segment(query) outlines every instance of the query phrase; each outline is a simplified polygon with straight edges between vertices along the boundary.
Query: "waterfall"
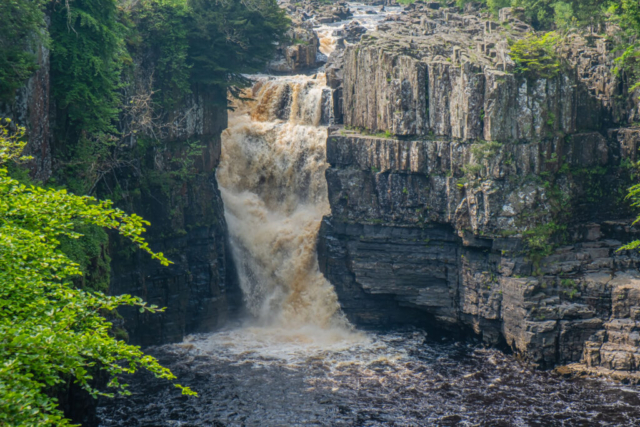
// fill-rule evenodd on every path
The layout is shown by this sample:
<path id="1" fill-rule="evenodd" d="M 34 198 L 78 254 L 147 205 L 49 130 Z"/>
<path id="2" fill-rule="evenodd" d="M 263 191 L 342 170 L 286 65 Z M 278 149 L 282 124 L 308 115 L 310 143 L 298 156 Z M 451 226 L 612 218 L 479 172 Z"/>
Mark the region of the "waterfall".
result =
<path id="1" fill-rule="evenodd" d="M 341 312 L 334 289 L 319 270 L 316 249 L 316 241 L 322 217 L 330 212 L 327 193 L 325 147 L 331 99 L 323 73 L 313 77 L 301 76 L 270 78 L 261 76 L 247 95 L 251 100 L 237 101 L 228 128 L 222 135 L 222 154 L 217 176 L 224 203 L 233 254 L 247 307 L 260 325 L 294 329 L 309 326 L 325 329 L 338 328 L 349 329 Z"/>

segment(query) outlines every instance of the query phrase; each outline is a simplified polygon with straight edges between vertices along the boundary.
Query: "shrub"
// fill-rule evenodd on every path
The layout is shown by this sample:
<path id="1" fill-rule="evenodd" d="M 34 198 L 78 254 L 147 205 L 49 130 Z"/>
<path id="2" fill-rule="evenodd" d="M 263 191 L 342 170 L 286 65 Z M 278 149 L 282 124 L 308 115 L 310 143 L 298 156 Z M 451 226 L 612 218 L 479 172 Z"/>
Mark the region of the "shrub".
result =
<path id="1" fill-rule="evenodd" d="M 532 78 L 546 78 L 548 79 L 556 77 L 563 67 L 558 52 L 558 48 L 560 37 L 554 32 L 550 32 L 541 36 L 530 34 L 520 40 L 511 43 L 510 55 L 516 64 L 516 72 Z"/>

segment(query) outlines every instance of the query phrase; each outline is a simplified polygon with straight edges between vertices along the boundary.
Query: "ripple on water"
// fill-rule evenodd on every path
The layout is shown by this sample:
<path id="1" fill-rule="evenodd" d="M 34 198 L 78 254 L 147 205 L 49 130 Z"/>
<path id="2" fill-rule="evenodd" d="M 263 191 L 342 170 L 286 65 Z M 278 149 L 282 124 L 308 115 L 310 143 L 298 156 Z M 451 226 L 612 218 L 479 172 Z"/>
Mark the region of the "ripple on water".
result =
<path id="1" fill-rule="evenodd" d="M 413 330 L 366 334 L 362 333 L 301 330 L 296 333 L 267 328 L 244 328 L 207 335 L 191 336 L 184 343 L 154 348 L 151 352 L 176 373 L 182 382 L 198 391 L 199 398 L 184 398 L 172 387 L 145 374 L 132 378 L 134 396 L 101 402 L 100 412 L 104 426 L 178 426 L 215 425 L 222 426 L 424 426 L 432 425 L 489 426 L 625 426 L 640 425 L 640 389 L 601 380 L 566 380 L 547 372 L 534 371 L 501 352 L 466 343 L 436 343 L 428 341 L 425 332 Z"/>

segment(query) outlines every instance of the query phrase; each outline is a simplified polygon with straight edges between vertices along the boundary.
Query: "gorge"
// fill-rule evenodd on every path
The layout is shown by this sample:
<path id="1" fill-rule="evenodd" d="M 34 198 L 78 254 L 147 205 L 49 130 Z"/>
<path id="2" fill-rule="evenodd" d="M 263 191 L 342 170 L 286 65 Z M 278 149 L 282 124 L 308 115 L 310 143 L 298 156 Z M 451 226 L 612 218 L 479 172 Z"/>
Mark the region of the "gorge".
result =
<path id="1" fill-rule="evenodd" d="M 229 73 L 229 88 L 206 83 L 224 61 L 207 70 L 195 61 L 187 95 L 178 98 L 164 51 L 140 33 L 128 41 L 134 71 L 128 71 L 118 128 L 123 136 L 108 159 L 116 165 L 97 174 L 88 194 L 106 195 L 127 212 L 135 212 L 151 222 L 147 235 L 150 246 L 173 262 L 166 268 L 110 232 L 88 264 L 82 287 L 97 277 L 107 277 L 109 295 L 131 294 L 167 310 L 158 314 L 123 306 L 112 318 L 114 333 L 158 359 L 199 396 L 190 396 L 147 371 L 123 376 L 133 394 L 95 400 L 71 386 L 56 392 L 65 415 L 82 425 L 113 426 L 389 426 L 457 425 L 524 426 L 636 425 L 640 423 L 640 255 L 620 247 L 640 238 L 633 221 L 637 213 L 626 191 L 637 182 L 640 141 L 638 87 L 619 69 L 619 53 L 611 42 L 617 23 L 592 24 L 589 31 L 542 32 L 526 8 L 504 7 L 491 12 L 483 3 L 377 0 L 361 2 L 291 1 L 277 2 L 292 20 L 286 36 L 274 43 L 268 64 Z M 49 50 L 43 45 L 37 55 L 40 67 L 10 102 L 0 104 L 0 113 L 27 127 L 30 178 L 43 182 L 74 163 L 51 154 L 63 152 L 59 105 L 50 100 Z M 532 47 L 542 45 L 552 60 L 525 62 Z M 199 38 L 188 53 L 204 63 Z M 236 4 L 264 14 L 257 2 L 248 0 Z M 134 18 L 145 24 L 151 15 L 146 9 Z"/>
<path id="2" fill-rule="evenodd" d="M 222 155 L 217 174 L 244 301 L 254 320 L 214 334 L 190 336 L 182 344 L 160 347 L 155 354 L 204 393 L 202 402 L 185 403 L 146 376 L 135 385 L 157 397 L 111 402 L 102 410 L 103 425 L 148 425 L 166 418 L 190 424 L 251 425 L 527 425 L 634 424 L 636 419 L 637 390 L 585 379 L 566 380 L 555 374 L 534 372 L 496 350 L 483 349 L 481 343 L 506 349 L 538 369 L 570 365 L 559 372 L 590 373 L 635 382 L 634 320 L 629 310 L 636 302 L 636 255 L 615 252 L 630 235 L 628 213 L 612 206 L 612 194 L 590 197 L 591 186 L 605 184 L 612 190 L 624 184 L 624 173 L 617 164 L 637 150 L 633 130 L 585 131 L 614 124 L 579 124 L 595 102 L 564 74 L 549 82 L 511 81 L 505 71 L 480 71 L 463 53 L 433 40 L 465 18 L 465 34 L 485 34 L 486 23 L 417 5 L 416 11 L 348 4 L 354 17 L 315 29 L 319 37 L 297 28 L 295 37 L 311 41 L 286 51 L 276 67 L 285 77 L 258 76 L 245 102 L 238 104 L 222 137 Z M 585 215 L 571 215 L 571 242 L 538 259 L 526 253 L 525 233 L 538 224 L 566 219 L 559 210 L 589 198 Z M 426 52 L 428 47 L 414 46 L 432 24 L 434 37 L 422 37 L 439 56 L 449 49 L 454 60 L 416 58 L 406 52 Z M 352 332 L 333 318 L 341 310 L 353 325 L 387 332 Z M 324 75 L 315 71 L 316 49 L 329 58 Z M 587 169 L 602 168 L 595 185 Z M 363 41 L 343 47 L 354 32 Z M 416 325 L 430 332 L 402 329 L 402 325 Z M 466 344 L 457 341 L 472 336 L 480 340 Z M 308 68 L 310 76 L 288 76 Z M 435 20 L 447 20 L 425 23 L 424 14 Z"/>

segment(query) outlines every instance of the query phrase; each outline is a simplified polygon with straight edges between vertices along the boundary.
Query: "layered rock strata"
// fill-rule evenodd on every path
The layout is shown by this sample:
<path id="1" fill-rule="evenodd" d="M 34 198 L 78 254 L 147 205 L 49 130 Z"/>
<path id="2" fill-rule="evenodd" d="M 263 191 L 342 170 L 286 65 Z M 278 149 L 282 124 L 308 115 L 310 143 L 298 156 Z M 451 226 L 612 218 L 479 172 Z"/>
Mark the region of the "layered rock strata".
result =
<path id="1" fill-rule="evenodd" d="M 444 141 L 404 141 L 341 133 L 330 135 L 326 152 L 331 166 L 327 173 L 332 216 L 326 219 L 321 230 L 320 255 L 322 269 L 337 289 L 346 312 L 355 323 L 379 327 L 391 323 L 414 323 L 406 314 L 417 309 L 452 329 L 469 326 L 489 344 L 506 343 L 525 358 L 546 367 L 582 360 L 588 342 L 606 343 L 604 332 L 615 318 L 632 319 L 617 307 L 611 296 L 618 284 L 636 275 L 639 258 L 634 254 L 616 252 L 623 242 L 636 235 L 627 222 L 614 220 L 619 213 L 616 190 L 625 179 L 623 169 L 607 166 L 620 161 L 618 134 L 613 132 L 609 140 L 598 134 L 577 135 L 559 144 L 504 144 L 478 175 L 467 182 L 462 170 L 473 163 L 473 150 L 486 145 Z M 585 211 L 567 228 L 568 242 L 549 256 L 535 261 L 523 241 L 533 222 L 553 222 L 554 186 L 572 196 L 566 207 L 578 206 Z M 546 161 L 554 151 L 569 159 L 567 172 L 553 171 L 555 164 Z M 606 171 L 598 184 L 582 174 L 585 169 L 602 167 Z M 634 289 L 634 279 L 624 283 Z M 553 185 L 547 177 L 555 174 Z"/>
<path id="2" fill-rule="evenodd" d="M 377 327 L 397 323 L 437 324 L 455 332 L 470 329 L 491 345 L 507 345 L 519 356 L 544 368 L 577 363 L 585 371 L 611 373 L 635 381 L 640 351 L 636 318 L 639 256 L 617 250 L 621 245 L 637 237 L 624 196 L 632 177 L 640 141 L 638 129 L 628 126 L 637 114 L 636 99 L 611 71 L 614 59 L 604 38 L 571 36 L 560 49 L 567 61 L 566 70 L 549 79 L 517 74 L 507 39 L 518 40 L 533 31 L 516 10 L 502 10 L 498 23 L 483 15 L 459 14 L 457 9 L 417 3 L 362 37 L 362 41 L 329 59 L 328 79 L 345 126 L 333 128 L 327 143 L 327 177 L 332 214 L 324 220 L 318 245 L 321 268 L 336 288 L 346 315 L 357 324 Z"/>

